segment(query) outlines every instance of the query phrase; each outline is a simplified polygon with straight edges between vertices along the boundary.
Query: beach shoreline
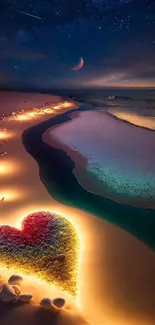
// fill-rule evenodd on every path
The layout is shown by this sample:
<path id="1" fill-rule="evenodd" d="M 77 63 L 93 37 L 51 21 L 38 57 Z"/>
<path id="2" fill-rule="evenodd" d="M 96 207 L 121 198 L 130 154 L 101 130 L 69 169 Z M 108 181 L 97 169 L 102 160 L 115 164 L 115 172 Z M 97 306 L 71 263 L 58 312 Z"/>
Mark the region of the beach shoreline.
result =
<path id="1" fill-rule="evenodd" d="M 39 164 L 24 148 L 21 136 L 25 130 L 39 128 L 42 124 L 46 125 L 47 115 L 43 117 L 39 117 L 31 124 L 27 121 L 15 123 L 7 123 L 6 127 L 12 129 L 12 136 L 4 144 L 7 155 L 3 160 L 7 159 L 13 168 L 8 170 L 8 173 L 1 176 L 2 182 L 0 188 L 2 193 L 5 186 L 13 191 L 17 189 L 17 197 L 7 202 L 3 201 L 1 207 L 1 211 L 0 224 L 16 226 L 22 218 L 32 212 L 40 210 L 59 213 L 65 216 L 73 223 L 78 232 L 81 244 L 79 275 L 79 294 L 80 312 L 76 313 L 72 308 L 64 311 L 57 320 L 53 319 L 51 315 L 44 313 L 44 317 L 39 314 L 39 306 L 22 306 L 16 309 L 11 308 L 9 304 L 5 309 L 4 305 L 0 305 L 0 320 L 2 325 L 8 325 L 13 322 L 19 325 L 41 325 L 41 321 L 46 321 L 47 325 L 54 321 L 60 325 L 98 325 L 106 323 L 108 325 L 154 325 L 155 315 L 155 299 L 154 295 L 155 289 L 154 273 L 155 265 L 154 252 L 143 243 L 129 233 L 110 223 L 93 215 L 72 207 L 58 203 L 49 193 L 39 178 L 40 173 Z M 43 286 L 38 283 L 34 289 L 31 282 L 31 286 L 26 288 L 31 288 L 32 291 L 41 298 Z M 39 147 L 42 137 L 36 134 L 35 139 L 30 138 L 30 142 Z M 54 294 L 49 289 L 44 288 L 44 295 Z M 62 111 L 57 111 L 60 115 L 60 121 Z M 36 317 L 36 313 L 40 315 L 40 322 L 38 316 Z M 1 268 L 2 276 L 4 272 Z M 50 145 L 48 149 L 50 152 Z"/>

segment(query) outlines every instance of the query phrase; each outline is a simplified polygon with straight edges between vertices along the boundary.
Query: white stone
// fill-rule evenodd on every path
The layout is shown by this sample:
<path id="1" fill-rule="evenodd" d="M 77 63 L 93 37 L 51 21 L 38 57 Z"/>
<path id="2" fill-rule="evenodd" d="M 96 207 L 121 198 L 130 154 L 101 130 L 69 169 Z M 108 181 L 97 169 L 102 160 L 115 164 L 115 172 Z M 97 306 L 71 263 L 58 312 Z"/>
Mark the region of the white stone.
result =
<path id="1" fill-rule="evenodd" d="M 12 285 L 12 287 L 17 295 L 19 295 L 21 292 L 20 287 L 17 285 Z"/>
<path id="2" fill-rule="evenodd" d="M 19 300 L 23 302 L 27 302 L 31 301 L 33 296 L 31 295 L 33 294 L 29 294 L 27 293 L 25 294 L 20 294 L 19 296 Z"/>
<path id="3" fill-rule="evenodd" d="M 10 277 L 8 281 L 9 284 L 14 285 L 20 285 L 20 284 L 23 280 L 23 278 L 19 275 L 14 275 L 10 276 Z"/>
<path id="4" fill-rule="evenodd" d="M 6 302 L 10 302 L 12 301 L 16 298 L 16 294 L 14 290 L 11 285 L 5 284 L 3 284 L 1 288 L 2 288 L 1 292 L 0 293 L 0 300 L 3 300 L 1 301 L 8 303 Z"/>
<path id="5" fill-rule="evenodd" d="M 49 298 L 44 298 L 40 301 L 40 305 L 45 309 L 50 309 L 52 306 L 52 300 Z"/>
<path id="6" fill-rule="evenodd" d="M 54 299 L 53 299 L 52 303 L 55 307 L 60 308 L 62 308 L 65 304 L 65 299 L 61 298 L 56 298 Z"/>

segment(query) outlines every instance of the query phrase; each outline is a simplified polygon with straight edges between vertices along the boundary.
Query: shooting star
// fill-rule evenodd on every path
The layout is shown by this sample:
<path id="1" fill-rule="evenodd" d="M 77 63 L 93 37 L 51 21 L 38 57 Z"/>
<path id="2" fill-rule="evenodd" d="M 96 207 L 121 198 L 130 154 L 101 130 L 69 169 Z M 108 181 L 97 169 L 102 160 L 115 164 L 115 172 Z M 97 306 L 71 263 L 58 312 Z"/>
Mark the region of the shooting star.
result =
<path id="1" fill-rule="evenodd" d="M 18 12 L 26 15 L 37 19 L 42 20 L 42 18 L 28 13 L 23 11 L 17 10 Z"/>

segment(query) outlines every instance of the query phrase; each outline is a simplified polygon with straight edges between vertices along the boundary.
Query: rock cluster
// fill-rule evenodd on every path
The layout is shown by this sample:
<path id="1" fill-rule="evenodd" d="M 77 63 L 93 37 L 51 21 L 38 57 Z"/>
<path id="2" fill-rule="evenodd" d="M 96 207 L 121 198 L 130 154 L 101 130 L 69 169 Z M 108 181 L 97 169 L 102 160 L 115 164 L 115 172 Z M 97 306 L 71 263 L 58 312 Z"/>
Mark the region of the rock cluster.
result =
<path id="1" fill-rule="evenodd" d="M 0 301 L 7 303 L 12 302 L 22 301 L 23 302 L 27 302 L 31 301 L 32 297 L 32 294 L 27 293 L 21 294 L 20 285 L 23 280 L 21 276 L 17 275 L 12 275 L 9 279 L 7 285 L 6 283 L 1 286 L 0 291 Z"/>
<path id="2" fill-rule="evenodd" d="M 50 308 L 54 307 L 58 309 L 61 309 L 65 304 L 65 299 L 61 298 L 56 298 L 52 300 L 51 298 L 43 298 L 40 303 L 41 306 L 45 309 L 52 309 Z"/>
<path id="3" fill-rule="evenodd" d="M 22 283 L 23 279 L 20 275 L 16 275 L 14 274 L 8 279 L 8 283 L 5 283 L 1 285 L 0 290 L 0 301 L 7 303 L 13 302 L 15 303 L 19 301 L 28 303 L 29 302 L 31 301 L 33 297 L 31 293 L 21 293 L 20 284 Z M 65 299 L 61 298 L 56 298 L 52 300 L 51 298 L 43 298 L 40 302 L 40 306 L 43 308 L 48 310 L 52 308 L 52 307 L 56 309 L 61 309 L 65 304 Z M 0 277 L 1 279 L 1 274 Z"/>
<path id="4" fill-rule="evenodd" d="M 20 284 L 23 280 L 21 276 L 17 275 L 13 275 L 9 278 L 8 283 L 11 285 L 20 285 Z"/>

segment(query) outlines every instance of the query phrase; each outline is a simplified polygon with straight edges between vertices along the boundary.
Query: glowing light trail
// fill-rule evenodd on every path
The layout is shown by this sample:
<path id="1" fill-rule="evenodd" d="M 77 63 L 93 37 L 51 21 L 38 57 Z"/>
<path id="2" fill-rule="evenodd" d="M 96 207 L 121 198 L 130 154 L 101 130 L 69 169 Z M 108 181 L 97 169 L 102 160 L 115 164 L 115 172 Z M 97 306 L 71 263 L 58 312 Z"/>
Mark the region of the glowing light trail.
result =
<path id="1" fill-rule="evenodd" d="M 42 20 L 42 18 L 38 16 L 33 15 L 29 13 L 23 11 L 17 10 L 17 12 L 21 13 L 28 16 L 35 18 L 39 20 Z"/>

